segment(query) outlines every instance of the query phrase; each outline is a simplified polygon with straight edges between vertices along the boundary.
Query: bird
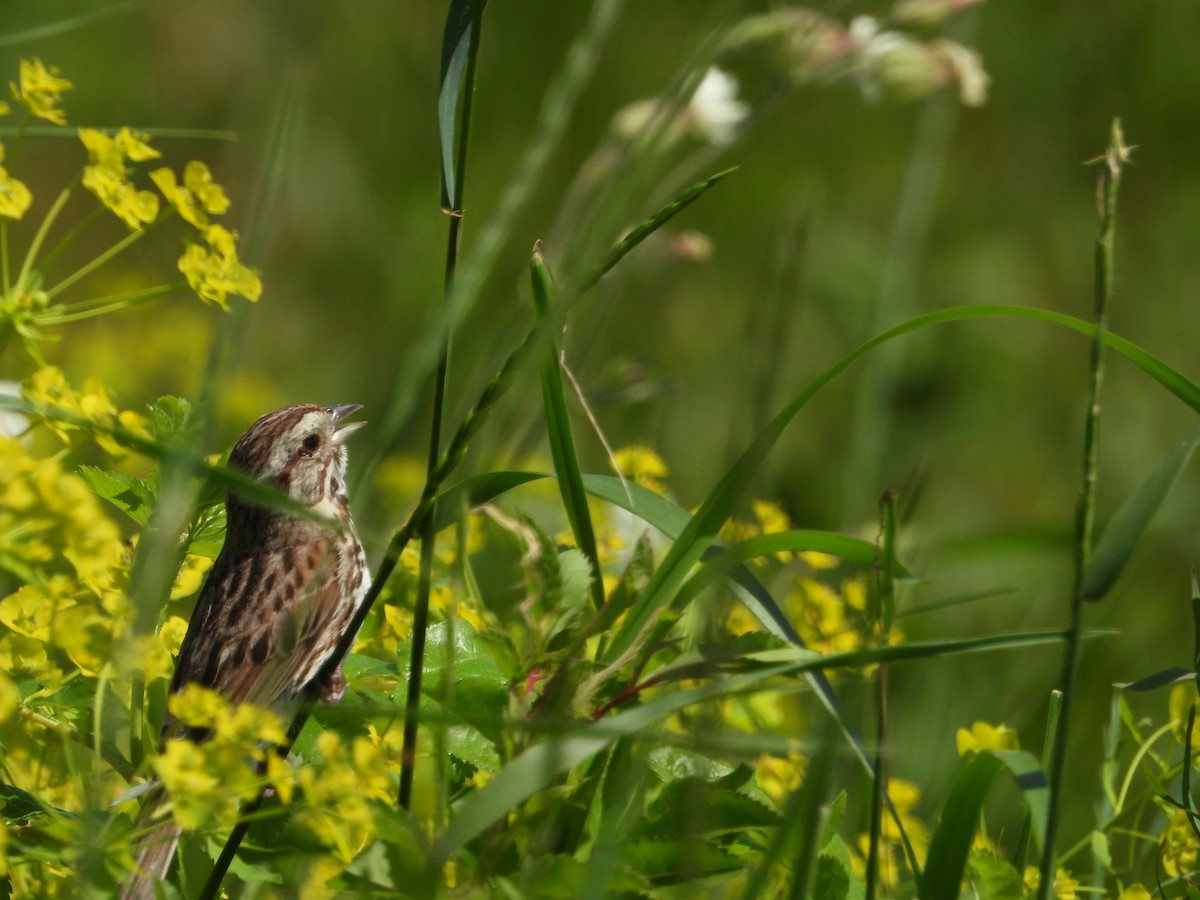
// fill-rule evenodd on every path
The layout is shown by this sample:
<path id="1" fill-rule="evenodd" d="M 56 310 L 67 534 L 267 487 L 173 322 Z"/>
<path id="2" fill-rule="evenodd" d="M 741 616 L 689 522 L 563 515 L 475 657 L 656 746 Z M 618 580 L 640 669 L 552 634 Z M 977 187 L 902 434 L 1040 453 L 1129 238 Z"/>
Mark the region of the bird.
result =
<path id="1" fill-rule="evenodd" d="M 305 404 L 280 409 L 260 417 L 234 442 L 228 466 L 272 486 L 316 515 L 304 516 L 229 491 L 225 499 L 227 525 L 224 543 L 199 595 L 180 650 L 169 689 L 172 695 L 191 683 L 214 690 L 232 704 L 248 703 L 285 712 L 308 692 L 327 703 L 338 703 L 347 688 L 340 663 L 330 676 L 321 675 L 366 596 L 370 582 L 364 550 L 354 528 L 345 483 L 347 460 L 346 439 L 365 423 L 342 421 L 362 406 L 358 404 L 326 406 Z M 167 875 L 181 833 L 171 818 L 154 828 L 166 798 L 161 790 L 147 799 L 139 816 L 139 826 L 152 829 L 138 842 L 136 868 L 119 891 L 123 900 L 155 897 L 155 883 Z M 160 731 L 160 744 L 175 737 L 201 741 L 206 737 L 168 715 Z"/>

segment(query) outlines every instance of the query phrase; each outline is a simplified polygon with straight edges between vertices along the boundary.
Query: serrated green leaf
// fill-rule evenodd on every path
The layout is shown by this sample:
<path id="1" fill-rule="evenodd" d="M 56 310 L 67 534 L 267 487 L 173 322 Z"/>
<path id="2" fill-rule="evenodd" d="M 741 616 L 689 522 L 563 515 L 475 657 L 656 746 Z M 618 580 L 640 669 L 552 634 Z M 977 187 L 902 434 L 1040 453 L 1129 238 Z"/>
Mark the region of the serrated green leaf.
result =
<path id="1" fill-rule="evenodd" d="M 699 841 L 666 841 L 632 840 L 621 844 L 621 855 L 624 862 L 654 885 L 676 885 L 740 870 L 743 865 L 739 859 L 721 848 Z"/>
<path id="2" fill-rule="evenodd" d="M 1120 576 L 1140 539 L 1172 487 L 1200 444 L 1200 426 L 1194 431 L 1149 473 L 1117 510 L 1094 547 L 1082 578 L 1080 593 L 1085 600 L 1097 600 L 1106 594 Z"/>
<path id="3" fill-rule="evenodd" d="M 76 471 L 96 495 L 107 500 L 123 512 L 139 526 L 144 527 L 148 525 L 154 505 L 154 492 L 146 481 L 123 472 L 103 470 L 92 466 L 82 466 Z"/>
<path id="4" fill-rule="evenodd" d="M 632 836 L 639 838 L 666 839 L 685 839 L 717 835 L 776 826 L 780 821 L 779 814 L 774 810 L 738 791 L 717 789 L 701 779 L 682 779 L 666 785 L 662 791 L 632 830 Z"/>
<path id="5" fill-rule="evenodd" d="M 968 876 L 979 900 L 1020 900 L 1026 895 L 1021 876 L 1014 866 L 1001 856 L 988 850 L 975 849 L 968 855 L 967 868 Z"/>
<path id="6" fill-rule="evenodd" d="M 509 679 L 479 641 L 473 628 L 465 622 L 454 622 L 453 652 L 447 655 L 449 623 L 435 623 L 427 629 L 426 650 L 423 662 L 422 693 L 440 703 L 447 693 L 446 677 L 450 678 L 449 692 L 454 713 L 494 739 L 498 739 L 498 717 L 507 708 L 509 697 Z"/>
<path id="7" fill-rule="evenodd" d="M 172 445 L 184 443 L 187 439 L 192 425 L 192 406 L 188 400 L 175 396 L 165 395 L 160 397 L 148 408 L 156 440 L 163 444 Z"/>
<path id="8" fill-rule="evenodd" d="M 188 531 L 186 545 L 187 552 L 215 560 L 223 546 L 226 532 L 226 510 L 223 503 L 204 507 L 199 510 Z"/>
<path id="9" fill-rule="evenodd" d="M 846 900 L 850 895 L 851 873 L 848 867 L 835 857 L 823 854 L 818 857 L 816 877 L 814 881 L 813 900 Z"/>
<path id="10" fill-rule="evenodd" d="M 818 849 L 823 852 L 826 847 L 836 838 L 844 818 L 847 804 L 847 793 L 843 788 L 835 797 L 829 807 L 829 812 L 820 844 Z"/>

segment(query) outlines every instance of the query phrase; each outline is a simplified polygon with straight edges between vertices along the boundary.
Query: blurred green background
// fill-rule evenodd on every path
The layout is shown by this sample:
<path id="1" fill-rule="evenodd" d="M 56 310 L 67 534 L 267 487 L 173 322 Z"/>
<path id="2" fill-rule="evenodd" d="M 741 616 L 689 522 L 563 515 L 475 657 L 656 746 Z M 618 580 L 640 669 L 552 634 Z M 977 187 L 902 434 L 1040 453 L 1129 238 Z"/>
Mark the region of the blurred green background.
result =
<path id="1" fill-rule="evenodd" d="M 730 147 L 709 155 L 691 180 L 736 163 L 738 171 L 671 224 L 712 241 L 708 260 L 681 259 L 665 235 L 640 249 L 571 313 L 566 354 L 613 446 L 643 440 L 663 453 L 680 503 L 696 506 L 768 416 L 863 338 L 919 312 L 962 304 L 1018 303 L 1091 317 L 1096 167 L 1115 115 L 1136 148 L 1120 200 L 1114 330 L 1197 378 L 1200 211 L 1200 4 L 989 0 L 950 30 L 980 50 L 992 80 L 987 105 L 965 110 L 950 93 L 919 103 L 868 103 L 852 81 L 793 90 Z M 97 374 L 133 409 L 166 392 L 198 397 L 214 336 L 232 334 L 217 391 L 215 452 L 264 410 L 295 402 L 363 402 L 368 420 L 387 403 L 396 372 L 424 331 L 442 293 L 446 220 L 439 207 L 436 105 L 444 3 L 304 0 L 98 3 L 9 1 L 0 8 L 0 37 L 103 10 L 88 27 L 0 44 L 0 74 L 14 79 L 19 58 L 37 56 L 76 83 L 64 102 L 71 125 L 214 129 L 233 139 L 155 139 L 170 166 L 204 158 L 235 202 L 227 221 L 242 233 L 242 258 L 262 270 L 264 297 L 227 318 L 183 294 L 78 327 L 44 352 L 75 381 Z M 754 494 L 780 500 L 797 525 L 873 535 L 878 495 L 893 486 L 905 505 L 904 560 L 930 583 L 905 595 L 908 605 L 1006 586 L 1014 593 L 901 621 L 910 636 L 1016 630 L 1064 624 L 1070 580 L 1070 527 L 1078 485 L 1088 346 L 1078 335 L 1038 323 L 990 320 L 919 332 L 850 371 L 802 413 L 772 457 Z M 564 197 L 621 108 L 667 89 L 721 24 L 780 4 L 644 0 L 628 3 L 561 144 L 538 174 L 535 192 L 516 220 L 480 300 L 458 328 L 450 382 L 451 410 L 464 410 L 530 317 L 525 271 L 532 242 L 543 239 L 553 260 Z M 1197 556 L 1194 520 L 1200 477 L 1187 471 L 1114 594 L 1089 611 L 1088 625 L 1119 627 L 1123 635 L 1088 645 L 1073 782 L 1093 785 L 1111 684 L 1192 659 L 1188 572 Z M 491 0 L 485 19 L 466 203 L 464 248 L 468 251 L 508 185 L 589 3 Z M 1046 695 L 1059 676 L 1057 649 L 895 669 L 896 772 L 935 789 L 954 768 L 953 729 L 978 718 L 1019 726 L 1025 746 L 1039 748 Z M 1100 521 L 1193 426 L 1193 413 L 1130 365 L 1111 360 L 1101 432 Z M 527 372 L 496 412 L 467 466 L 544 465 L 536 384 Z M 34 222 L 84 159 L 74 140 L 40 139 L 10 166 L 35 192 Z M 171 278 L 179 236 L 160 234 L 106 272 L 114 282 Z M 395 490 L 368 484 L 377 514 L 364 528 L 376 553 L 420 487 L 416 480 Z M 391 455 L 421 468 L 429 410 L 420 404 Z M 603 450 L 579 416 L 576 441 L 591 471 L 607 471 Z M 840 19 L 887 10 L 881 4 L 829 3 L 814 8 Z M 661 192 L 644 199 L 644 216 L 686 182 L 664 167 Z M 1 362 L 3 377 L 25 377 L 32 364 L 11 347 Z M 97 247 L 121 234 L 121 224 L 105 218 Z M 11 236 L 22 247 L 34 225 L 20 224 Z M 71 207 L 81 216 L 92 202 L 79 191 Z"/>

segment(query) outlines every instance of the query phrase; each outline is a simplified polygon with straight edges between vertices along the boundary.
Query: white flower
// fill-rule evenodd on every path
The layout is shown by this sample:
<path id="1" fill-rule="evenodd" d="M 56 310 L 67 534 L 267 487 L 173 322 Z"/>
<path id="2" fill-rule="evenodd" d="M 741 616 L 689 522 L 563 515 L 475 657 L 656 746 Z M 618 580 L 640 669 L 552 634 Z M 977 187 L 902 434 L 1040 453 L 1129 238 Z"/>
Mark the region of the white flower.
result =
<path id="1" fill-rule="evenodd" d="M 29 429 L 29 421 L 23 414 L 11 409 L 0 407 L 0 437 L 17 437 L 22 435 Z M 11 381 L 0 381 L 0 396 L 19 399 L 21 391 L 19 383 Z"/>
<path id="2" fill-rule="evenodd" d="M 739 127 L 750 113 L 748 105 L 737 99 L 738 83 L 734 77 L 715 67 L 710 67 L 697 88 L 688 107 L 688 113 L 691 125 L 700 136 L 717 146 L 726 145 L 733 140 Z"/>

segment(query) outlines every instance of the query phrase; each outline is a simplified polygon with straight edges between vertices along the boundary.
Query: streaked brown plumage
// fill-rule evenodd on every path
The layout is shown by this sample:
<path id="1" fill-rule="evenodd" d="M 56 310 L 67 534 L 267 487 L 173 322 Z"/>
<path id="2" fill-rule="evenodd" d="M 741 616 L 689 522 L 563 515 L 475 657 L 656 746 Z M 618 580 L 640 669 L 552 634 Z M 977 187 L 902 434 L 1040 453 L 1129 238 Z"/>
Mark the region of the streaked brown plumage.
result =
<path id="1" fill-rule="evenodd" d="M 230 494 L 226 499 L 227 530 L 224 544 L 200 594 L 179 654 L 170 688 L 172 694 L 191 682 L 216 690 L 231 701 L 285 710 L 305 689 L 332 703 L 345 691 L 340 669 L 322 684 L 314 680 L 328 661 L 369 589 L 364 552 L 354 530 L 345 489 L 346 437 L 363 423 L 337 425 L 359 405 L 329 406 L 302 405 L 281 409 L 261 417 L 236 441 L 229 465 L 278 488 L 296 501 L 339 524 L 335 526 L 295 516 Z M 167 824 L 147 836 L 138 851 L 139 876 L 132 877 L 120 896 L 129 898 L 154 897 L 154 881 L 166 875 L 180 834 L 168 817 Z M 162 739 L 185 736 L 200 740 L 168 716 L 161 733 Z M 147 824 L 162 797 L 148 801 L 139 821 Z"/>

